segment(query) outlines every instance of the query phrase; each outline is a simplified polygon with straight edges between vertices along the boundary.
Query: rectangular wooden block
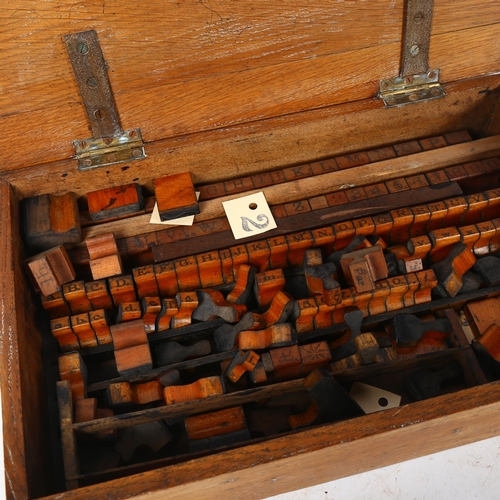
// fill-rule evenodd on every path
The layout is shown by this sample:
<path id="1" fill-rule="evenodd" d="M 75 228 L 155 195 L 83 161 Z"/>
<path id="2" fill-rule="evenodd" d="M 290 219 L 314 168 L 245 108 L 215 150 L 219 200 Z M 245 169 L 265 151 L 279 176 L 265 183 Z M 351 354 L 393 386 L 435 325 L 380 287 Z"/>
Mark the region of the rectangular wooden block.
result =
<path id="1" fill-rule="evenodd" d="M 184 173 L 162 177 L 154 180 L 155 193 L 161 220 L 166 221 L 190 215 L 194 215 L 199 213 L 199 208 L 191 175 L 188 171 Z"/>
<path id="2" fill-rule="evenodd" d="M 144 201 L 141 187 L 135 183 L 125 185 L 106 189 L 89 192 L 87 196 L 88 205 L 90 218 L 94 221 L 103 221 L 141 212 L 144 208 Z"/>

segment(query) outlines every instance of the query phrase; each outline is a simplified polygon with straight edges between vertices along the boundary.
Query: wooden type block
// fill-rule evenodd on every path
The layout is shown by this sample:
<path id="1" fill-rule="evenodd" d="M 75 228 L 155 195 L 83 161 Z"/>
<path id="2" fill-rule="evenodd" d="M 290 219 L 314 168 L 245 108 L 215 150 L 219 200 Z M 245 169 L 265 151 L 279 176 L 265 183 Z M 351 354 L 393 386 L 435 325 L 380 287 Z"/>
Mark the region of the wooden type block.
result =
<path id="1" fill-rule="evenodd" d="M 158 287 L 155 274 L 155 269 L 153 265 L 141 266 L 143 267 L 134 268 L 132 272 L 133 279 L 136 287 L 139 299 L 146 297 L 159 297 L 160 293 Z"/>
<path id="2" fill-rule="evenodd" d="M 113 410 L 108 408 L 97 408 L 97 398 L 76 399 L 74 406 L 75 418 L 75 422 L 85 422 L 107 417 L 114 416 Z M 111 430 L 93 433 L 93 437 L 99 440 L 113 440 L 115 437 L 115 431 L 111 429 Z"/>
<path id="3" fill-rule="evenodd" d="M 144 210 L 144 201 L 141 187 L 135 183 L 99 190 L 87 193 L 87 198 L 89 211 L 89 215 L 92 221 L 103 221 L 139 213 Z"/>
<path id="4" fill-rule="evenodd" d="M 186 346 L 174 341 L 163 342 L 156 345 L 156 349 L 158 364 L 160 366 L 166 366 L 183 361 L 188 358 L 195 358 L 207 355 L 211 353 L 211 348 L 209 340 L 202 340 Z"/>
<path id="5" fill-rule="evenodd" d="M 69 306 L 66 302 L 61 292 L 60 291 L 46 296 L 42 295 L 41 298 L 41 302 L 43 307 L 48 313 L 52 320 L 54 319 L 70 315 L 71 313 Z"/>
<path id="6" fill-rule="evenodd" d="M 86 244 L 90 260 L 98 259 L 104 257 L 111 255 L 118 254 L 118 248 L 116 242 L 115 235 L 111 232 L 106 233 L 91 237 L 86 238 L 85 243 Z"/>
<path id="7" fill-rule="evenodd" d="M 333 263 L 337 269 L 341 268 L 340 263 L 342 256 L 353 251 L 361 249 L 368 248 L 372 246 L 365 236 L 360 234 L 351 239 L 350 241 L 342 240 L 342 244 L 341 249 L 334 250 L 334 252 L 327 256 L 325 260 Z"/>
<path id="8" fill-rule="evenodd" d="M 90 269 L 94 280 L 98 280 L 103 278 L 107 278 L 113 276 L 121 275 L 123 273 L 123 269 L 120 254 L 115 254 L 95 259 L 89 261 Z"/>
<path id="9" fill-rule="evenodd" d="M 356 235 L 356 231 L 352 222 L 350 221 L 347 221 L 339 223 L 333 224 L 333 230 L 335 234 L 334 251 L 336 252 L 341 250 L 348 246 Z M 328 260 L 335 263 L 335 262 L 329 255 Z"/>
<path id="10" fill-rule="evenodd" d="M 115 352 L 115 359 L 119 375 L 127 375 L 139 371 L 150 370 L 152 367 L 152 360 L 146 333 L 142 319 L 113 325 L 112 324 L 111 329 Z"/>
<path id="11" fill-rule="evenodd" d="M 385 183 L 376 183 L 378 184 L 368 185 L 370 186 L 365 186 L 365 192 L 367 196 L 367 198 L 373 198 L 389 194 L 389 192 Z"/>
<path id="12" fill-rule="evenodd" d="M 266 326 L 262 317 L 255 313 L 247 312 L 237 324 L 223 324 L 214 331 L 214 340 L 218 351 L 221 352 L 227 351 L 233 349 L 235 345 L 237 336 L 241 331 L 250 330 L 256 330 L 264 328 Z"/>
<path id="13" fill-rule="evenodd" d="M 173 261 L 177 278 L 178 287 L 181 292 L 188 292 L 202 287 L 199 274 L 198 264 L 195 255 L 183 258 Z"/>
<path id="14" fill-rule="evenodd" d="M 58 342 L 62 352 L 68 352 L 80 349 L 80 345 L 78 337 L 76 336 L 71 327 L 71 321 L 69 316 L 66 316 L 55 319 L 52 319 L 50 325 L 52 334 Z"/>
<path id="15" fill-rule="evenodd" d="M 357 218 L 352 221 L 357 236 L 358 235 L 364 235 L 365 237 L 372 236 L 376 230 L 376 225 L 372 217 L 365 217 L 363 218 Z M 367 246 L 371 246 L 368 239 L 366 239 L 365 242 Z"/>
<path id="16" fill-rule="evenodd" d="M 142 317 L 143 322 L 147 333 L 153 333 L 156 329 L 156 322 L 157 318 L 161 311 L 162 307 L 161 299 L 158 297 L 144 297 L 141 302 L 141 307 L 143 312 Z"/>
<path id="17" fill-rule="evenodd" d="M 267 382 L 268 380 L 267 372 L 266 371 L 264 365 L 260 360 L 255 366 L 253 370 L 249 372 L 249 376 L 251 383 L 255 385 L 259 384 L 263 384 Z"/>
<path id="18" fill-rule="evenodd" d="M 458 165 L 450 167 L 449 167 L 445 169 L 445 171 L 450 181 L 462 181 L 468 179 L 469 175 L 463 166 L 464 165 Z"/>
<path id="19" fill-rule="evenodd" d="M 80 343 L 81 347 L 93 347 L 98 345 L 97 338 L 93 329 L 91 325 L 90 320 L 89 313 L 85 312 L 77 315 L 71 316 L 71 326 L 73 331 L 78 338 Z"/>
<path id="20" fill-rule="evenodd" d="M 154 271 L 158 286 L 160 297 L 174 297 L 179 291 L 177 276 L 173 262 L 165 262 L 165 263 L 154 264 Z"/>
<path id="21" fill-rule="evenodd" d="M 158 332 L 166 330 L 170 328 L 172 318 L 176 315 L 178 311 L 178 307 L 176 299 L 161 299 L 161 310 L 157 317 L 156 324 L 156 329 Z"/>
<path id="22" fill-rule="evenodd" d="M 410 209 L 413 215 L 413 221 L 410 227 L 410 237 L 420 236 L 426 232 L 427 223 L 431 217 L 431 213 L 427 205 L 418 205 L 420 206 L 410 207 Z"/>
<path id="23" fill-rule="evenodd" d="M 462 143 L 470 141 L 472 141 L 472 137 L 470 135 L 468 131 L 464 130 L 460 131 L 454 132 L 444 134 L 444 138 L 446 141 L 448 145 L 450 145 Z"/>
<path id="24" fill-rule="evenodd" d="M 388 247 L 387 243 L 385 241 L 381 236 L 377 235 L 370 235 L 366 238 L 372 247 L 373 246 L 379 245 L 382 249 L 382 250 L 386 250 Z"/>
<path id="25" fill-rule="evenodd" d="M 176 174 L 154 179 L 155 196 L 157 201 L 161 221 L 166 221 L 190 215 L 195 215 L 199 213 L 199 208 L 190 171 L 184 173 Z"/>
<path id="26" fill-rule="evenodd" d="M 460 234 L 460 242 L 465 244 L 469 248 L 473 250 L 475 245 L 481 238 L 481 233 L 475 225 L 468 225 L 470 226 L 459 227 L 458 230 Z M 488 244 L 486 241 L 486 247 Z"/>
<path id="27" fill-rule="evenodd" d="M 317 368 L 323 367 L 327 367 L 329 362 L 331 361 L 331 353 L 326 341 L 316 342 L 299 346 L 299 351 L 302 362 L 301 369 L 301 376 L 306 376 Z"/>
<path id="28" fill-rule="evenodd" d="M 418 141 L 414 140 L 415 141 L 410 141 L 392 145 L 398 157 L 404 156 L 423 151 Z"/>
<path id="29" fill-rule="evenodd" d="M 379 346 L 376 339 L 372 333 L 362 333 L 354 338 L 354 342 L 356 346 L 358 352 L 361 357 L 363 364 L 369 364 L 374 362 L 374 358 L 377 353 L 379 349 Z"/>
<path id="30" fill-rule="evenodd" d="M 251 292 L 253 288 L 256 272 L 256 268 L 245 264 L 242 264 L 236 271 L 236 281 L 233 288 L 226 298 L 227 302 L 234 304 L 245 304 L 247 303 Z"/>
<path id="31" fill-rule="evenodd" d="M 431 231 L 428 235 L 432 245 L 432 248 L 429 253 L 429 257 L 432 262 L 438 262 L 446 258 L 450 252 L 451 248 L 454 244 L 459 243 L 461 239 L 461 235 L 457 228 L 453 227 L 446 227 L 448 228 Z"/>
<path id="32" fill-rule="evenodd" d="M 436 185 L 443 184 L 449 182 L 449 178 L 444 170 L 438 170 L 436 171 L 428 172 L 425 174 L 428 180 L 430 185 Z"/>
<path id="33" fill-rule="evenodd" d="M 197 308 L 199 304 L 198 299 L 196 292 L 179 292 L 176 296 L 176 298 L 178 309 L 177 313 L 172 317 L 171 324 L 171 328 L 178 328 L 189 325 L 191 324 L 193 311 Z"/>
<path id="34" fill-rule="evenodd" d="M 311 211 L 312 210 L 308 200 L 301 200 L 289 203 L 283 205 L 283 207 L 287 215 L 287 216 L 291 216 Z"/>
<path id="35" fill-rule="evenodd" d="M 62 291 L 65 301 L 69 305 L 72 315 L 78 314 L 92 310 L 92 305 L 90 301 L 87 296 L 84 281 L 76 281 L 63 285 Z"/>
<path id="36" fill-rule="evenodd" d="M 410 188 L 408 184 L 404 178 L 398 178 L 400 179 L 389 180 L 391 181 L 386 181 L 385 184 L 390 194 L 391 193 L 396 193 L 409 190 Z"/>
<path id="37" fill-rule="evenodd" d="M 374 315 L 383 313 L 387 311 L 386 301 L 391 292 L 390 286 L 388 280 L 381 280 L 375 284 L 371 297 L 366 302 L 359 300 L 364 298 L 363 294 L 359 294 L 359 298 L 355 303 L 357 307 L 366 312 L 366 315 Z"/>
<path id="38" fill-rule="evenodd" d="M 492 323 L 484 332 L 481 336 L 478 341 L 486 350 L 489 354 L 495 361 L 500 362 L 500 326 L 496 323 Z"/>
<path id="39" fill-rule="evenodd" d="M 81 239 L 81 231 L 79 213 L 75 193 L 68 192 L 60 196 L 46 194 L 27 198 L 22 201 L 20 206 L 23 231 L 27 245 L 35 252 L 40 252 L 61 245 L 79 243 Z"/>
<path id="40" fill-rule="evenodd" d="M 169 443 L 173 437 L 168 428 L 161 421 L 153 421 L 124 428 L 119 431 L 119 438 L 115 446 L 115 450 L 120 454 L 123 460 L 127 462 L 132 459 L 135 451 L 140 447 L 146 447 L 156 453 Z"/>
<path id="41" fill-rule="evenodd" d="M 197 290 L 196 292 L 198 299 L 198 307 L 192 312 L 192 318 L 199 321 L 206 321 L 219 317 L 230 323 L 237 323 L 247 311 L 246 305 L 242 304 L 231 304 L 225 300 L 221 292 L 217 290 L 209 289 L 205 290 Z"/>
<path id="42" fill-rule="evenodd" d="M 322 249 L 323 253 L 327 255 L 331 254 L 333 251 L 335 239 L 335 234 L 331 226 L 325 227 L 311 230 L 312 235 L 315 242 L 315 245 Z M 273 268 L 276 266 L 272 266 Z"/>
<path id="43" fill-rule="evenodd" d="M 363 152 L 358 152 L 346 155 L 335 157 L 336 162 L 340 169 L 345 169 L 370 163 L 370 159 L 365 151 L 361 151 Z"/>
<path id="44" fill-rule="evenodd" d="M 287 323 L 282 323 L 269 326 L 269 327 L 263 330 L 251 331 L 241 331 L 236 338 L 236 342 L 237 348 L 242 350 L 257 349 L 265 349 L 269 347 L 273 348 L 287 346 L 295 344 L 297 340 L 296 334 L 293 329 L 291 324 Z"/>
<path id="45" fill-rule="evenodd" d="M 311 231 L 303 231 L 286 235 L 289 250 L 288 253 L 288 265 L 291 267 L 297 267 L 301 266 L 304 258 L 304 254 L 305 250 L 314 246 L 314 240 Z"/>
<path id="46" fill-rule="evenodd" d="M 238 406 L 216 411 L 193 416 L 189 417 L 184 420 L 185 427 L 188 439 L 192 440 L 207 439 L 218 435 L 230 433 L 245 429 L 247 428 L 245 414 L 242 406 Z"/>
<path id="47" fill-rule="evenodd" d="M 258 272 L 263 272 L 270 269 L 269 258 L 270 260 L 270 248 L 269 244 L 267 240 L 262 240 L 246 244 L 248 255 L 248 265 L 253 266 L 257 268 Z"/>
<path id="48" fill-rule="evenodd" d="M 108 290 L 107 281 L 103 279 L 86 283 L 85 284 L 85 290 L 87 297 L 91 303 L 92 309 L 104 309 L 108 310 L 113 309 L 113 304 L 112 299 Z"/>
<path id="49" fill-rule="evenodd" d="M 174 404 L 203 399 L 213 396 L 220 395 L 225 393 L 225 385 L 222 376 L 212 376 L 208 377 L 202 378 L 188 385 L 178 386 L 169 386 L 164 388 L 163 391 L 164 398 L 167 405 Z"/>
<path id="50" fill-rule="evenodd" d="M 221 270 L 223 283 L 233 283 L 235 280 L 234 268 L 230 250 L 228 249 L 223 249 L 218 252 L 221 263 Z"/>
<path id="51" fill-rule="evenodd" d="M 455 226 L 461 224 L 465 215 L 469 209 L 469 205 L 467 199 L 464 197 L 452 197 L 454 198 L 445 199 L 444 202 L 448 209 L 447 214 L 443 221 L 443 226 L 446 227 Z"/>
<path id="52" fill-rule="evenodd" d="M 448 208 L 444 202 L 445 201 L 439 201 L 437 202 L 432 202 L 427 205 L 431 214 L 426 227 L 426 233 L 443 227 L 443 221 L 448 213 Z"/>
<path id="53" fill-rule="evenodd" d="M 486 299 L 467 303 L 464 307 L 464 313 L 476 339 L 480 338 L 493 323 L 500 324 L 500 297 L 492 297 Z"/>
<path id="54" fill-rule="evenodd" d="M 75 272 L 64 247 L 58 246 L 41 253 L 26 260 L 25 265 L 35 290 L 46 296 L 59 292 L 63 284 L 73 281 L 76 276 Z"/>
<path id="55" fill-rule="evenodd" d="M 108 285 L 115 309 L 122 303 L 131 302 L 137 302 L 138 298 L 136 292 L 132 276 L 130 275 L 124 275 L 126 276 L 114 277 L 108 279 Z"/>
<path id="56" fill-rule="evenodd" d="M 349 203 L 349 201 L 344 191 L 338 191 L 340 192 L 336 192 L 325 195 L 326 203 L 327 201 L 328 206 L 333 207 L 343 205 Z"/>
<path id="57" fill-rule="evenodd" d="M 222 263 L 218 251 L 212 251 L 196 255 L 196 259 L 198 266 L 198 270 L 201 286 L 206 287 L 216 286 L 225 283 L 222 272 Z"/>
<path id="58" fill-rule="evenodd" d="M 204 200 L 202 201 L 213 199 L 219 197 L 225 196 L 227 194 L 225 190 L 225 183 L 221 182 L 202 186 L 197 186 L 197 190 L 200 192 L 199 201 Z"/>
<path id="59" fill-rule="evenodd" d="M 430 270 L 426 270 L 420 271 L 415 274 L 419 281 L 419 285 L 418 289 L 414 292 L 414 299 L 415 305 L 426 303 L 431 301 L 431 294 L 432 290 L 438 286 L 438 281 L 434 272 L 431 268 Z"/>
<path id="60" fill-rule="evenodd" d="M 414 237 L 409 240 L 407 244 L 407 248 L 412 258 L 417 258 L 426 259 L 428 255 L 432 248 L 432 244 L 427 234 L 422 236 Z"/>
<path id="61" fill-rule="evenodd" d="M 157 380 L 153 380 L 148 382 L 140 383 L 121 382 L 108 384 L 107 393 L 107 397 L 109 405 L 120 405 L 133 403 L 136 404 L 146 404 L 163 400 L 163 385 Z"/>
<path id="62" fill-rule="evenodd" d="M 423 336 L 430 331 L 436 331 L 448 334 L 451 332 L 452 328 L 450 322 L 447 318 L 442 318 L 432 321 L 423 321 L 415 315 L 407 314 L 400 314 L 395 316 L 392 322 L 392 335 L 398 347 L 412 347 L 416 346 Z"/>
<path id="63" fill-rule="evenodd" d="M 356 352 L 356 353 L 344 358 L 334 361 L 330 365 L 330 370 L 332 373 L 341 372 L 359 367 L 363 365 L 363 360 L 360 353 Z"/>
<path id="64" fill-rule="evenodd" d="M 340 288 L 340 284 L 336 281 L 337 273 L 337 268 L 332 262 L 322 263 L 321 249 L 307 249 L 304 255 L 304 263 L 303 265 L 306 282 L 311 295 L 318 294 L 324 296 L 326 303 L 330 305 L 334 303 L 339 294 Z"/>
<path id="65" fill-rule="evenodd" d="M 249 265 L 249 257 L 246 245 L 238 245 L 229 248 L 231 256 L 233 263 L 234 269 L 238 269 L 242 265 Z"/>
<path id="66" fill-rule="evenodd" d="M 240 178 L 230 179 L 224 182 L 224 188 L 227 194 L 235 194 L 253 189 L 254 185 L 251 177 L 238 177 Z"/>
<path id="67" fill-rule="evenodd" d="M 318 175 L 329 172 L 339 170 L 339 167 L 335 159 L 336 158 L 330 158 L 316 162 L 313 162 L 310 164 L 314 175 Z"/>
<path id="68" fill-rule="evenodd" d="M 302 360 L 299 349 L 297 345 L 272 349 L 269 352 L 274 369 L 273 372 L 275 381 L 281 381 L 300 377 L 301 373 Z"/>
<path id="69" fill-rule="evenodd" d="M 419 401 L 437 396 L 439 395 L 442 383 L 448 380 L 463 377 L 463 371 L 458 361 L 453 361 L 437 371 L 432 371 L 424 368 L 416 371 L 410 375 L 405 379 L 404 386 L 411 398 L 415 401 Z"/>
<path id="70" fill-rule="evenodd" d="M 274 297 L 269 307 L 261 316 L 266 327 L 268 327 L 272 325 L 286 322 L 288 318 L 291 314 L 294 308 L 294 300 L 290 295 L 280 290 Z"/>
<path id="71" fill-rule="evenodd" d="M 487 208 L 489 201 L 486 193 L 476 193 L 465 196 L 468 206 L 467 210 L 464 214 L 460 225 L 465 225 L 474 224 L 480 221 L 483 210 Z"/>
<path id="72" fill-rule="evenodd" d="M 355 287 L 358 293 L 365 291 L 373 290 L 375 282 L 388 276 L 388 271 L 386 262 L 380 245 L 347 253 L 342 256 L 340 262 L 347 284 Z"/>
<path id="73" fill-rule="evenodd" d="M 476 227 L 480 233 L 480 237 L 472 249 L 474 254 L 479 257 L 491 253 L 496 253 L 500 248 L 498 235 L 499 233 L 500 225 L 494 221 L 477 222 Z"/>
<path id="74" fill-rule="evenodd" d="M 404 307 L 410 307 L 415 305 L 415 292 L 419 289 L 420 285 L 420 281 L 415 273 L 411 273 L 406 276 L 406 278 L 408 285 L 408 289 L 406 293 L 405 292 L 402 299 L 403 301 Z"/>
<path id="75" fill-rule="evenodd" d="M 294 429 L 310 425 L 320 424 L 337 420 L 363 415 L 365 413 L 326 369 L 322 368 L 317 368 L 304 379 L 304 384 L 307 389 L 312 400 L 310 407 L 303 413 L 295 415 L 291 415 L 289 419 L 290 426 Z"/>
<path id="76" fill-rule="evenodd" d="M 445 147 L 448 145 L 445 140 L 443 136 L 439 136 L 430 138 L 423 139 L 419 139 L 419 141 L 418 141 L 420 145 L 424 151 L 436 149 L 443 147 Z"/>
<path id="77" fill-rule="evenodd" d="M 108 316 L 104 309 L 97 310 L 88 312 L 91 326 L 94 331 L 99 345 L 107 344 L 112 343 L 112 339 Z"/>
<path id="78" fill-rule="evenodd" d="M 274 297 L 279 291 L 283 291 L 285 284 L 284 274 L 282 269 L 277 269 L 255 274 L 254 289 L 259 306 L 266 306 L 271 304 Z"/>
<path id="79" fill-rule="evenodd" d="M 305 299 L 299 299 L 295 301 L 294 308 L 292 314 L 292 318 L 295 324 L 295 328 L 298 334 L 305 332 L 310 331 L 314 329 L 314 319 L 318 311 L 318 306 L 316 302 L 313 298 L 307 298 Z"/>
<path id="80" fill-rule="evenodd" d="M 385 147 L 367 151 L 367 154 L 371 162 L 376 162 L 393 158 L 397 156 L 392 146 Z"/>
<path id="81" fill-rule="evenodd" d="M 168 369 L 158 375 L 157 380 L 165 387 L 171 385 L 179 385 L 180 379 L 180 374 L 178 370 L 172 369 Z"/>
<path id="82" fill-rule="evenodd" d="M 325 208 L 328 208 L 328 203 L 325 196 L 318 196 L 311 198 L 308 200 L 310 206 L 312 210 L 317 210 Z"/>
<path id="83" fill-rule="evenodd" d="M 389 236 L 389 241 L 393 244 L 399 244 L 406 243 L 410 236 L 410 228 L 414 221 L 414 214 L 410 208 L 401 208 L 399 209 L 391 210 L 390 213 L 392 217 L 393 221 L 393 226 L 391 232 Z"/>
<path id="84" fill-rule="evenodd" d="M 424 187 L 427 187 L 429 184 L 424 174 L 421 174 L 413 176 L 407 177 L 406 176 L 406 180 L 411 190 L 412 189 L 416 189 Z"/>
<path id="85" fill-rule="evenodd" d="M 488 199 L 488 205 L 483 209 L 482 214 L 482 220 L 486 221 L 487 220 L 498 217 L 500 209 L 500 189 L 492 189 L 484 192 Z"/>
<path id="86" fill-rule="evenodd" d="M 470 249 L 462 243 L 456 243 L 452 248 L 448 256 L 443 260 L 430 267 L 435 272 L 439 285 L 439 293 L 443 296 L 455 297 L 459 292 L 462 287 L 462 281 L 463 275 L 476 263 L 476 258 Z"/>
<path id="87" fill-rule="evenodd" d="M 377 363 L 383 363 L 393 361 L 398 359 L 398 355 L 397 350 L 391 347 L 387 347 L 389 348 L 380 348 L 376 354 L 373 360 Z"/>
<path id="88" fill-rule="evenodd" d="M 115 352 L 116 351 L 139 345 L 147 344 L 148 342 L 146 331 L 142 320 L 138 319 L 133 321 L 111 325 L 110 329 L 112 334 Z"/>
<path id="89" fill-rule="evenodd" d="M 242 377 L 245 372 L 250 372 L 254 369 L 260 358 L 258 354 L 251 350 L 246 352 L 242 351 L 237 352 L 230 362 L 224 374 L 231 382 L 235 383 Z"/>
<path id="90" fill-rule="evenodd" d="M 363 187 L 356 187 L 358 188 L 349 189 L 345 190 L 345 194 L 350 203 L 351 202 L 352 202 L 368 198 Z"/>
<path id="91" fill-rule="evenodd" d="M 67 380 L 70 384 L 71 388 L 71 396 L 73 402 L 86 397 L 87 369 L 85 364 L 79 352 L 73 352 L 60 355 L 58 359 L 59 371 L 60 376 L 63 381 Z"/>
<path id="92" fill-rule="evenodd" d="M 122 323 L 137 320 L 142 317 L 142 310 L 140 302 L 124 302 L 118 305 L 118 311 L 116 321 L 118 323 Z"/>
<path id="93" fill-rule="evenodd" d="M 372 218 L 374 225 L 375 223 L 375 228 L 374 233 L 379 236 L 385 240 L 388 240 L 391 231 L 394 224 L 392 217 L 389 212 L 384 214 L 374 215 Z"/>
<path id="94" fill-rule="evenodd" d="M 390 295 L 386 299 L 386 308 L 387 312 L 400 309 L 405 307 L 403 298 L 405 294 L 408 290 L 408 282 L 405 275 L 391 277 L 387 280 L 391 291 Z"/>

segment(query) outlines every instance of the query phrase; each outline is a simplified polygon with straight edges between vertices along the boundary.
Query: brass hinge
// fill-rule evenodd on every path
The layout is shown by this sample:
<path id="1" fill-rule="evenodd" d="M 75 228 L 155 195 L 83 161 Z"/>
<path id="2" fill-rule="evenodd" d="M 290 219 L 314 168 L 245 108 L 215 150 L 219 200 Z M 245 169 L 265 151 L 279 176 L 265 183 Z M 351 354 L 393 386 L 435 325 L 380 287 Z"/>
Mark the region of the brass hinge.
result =
<path id="1" fill-rule="evenodd" d="M 109 82 L 106 65 L 95 30 L 64 36 L 68 52 L 79 87 L 94 137 L 74 141 L 75 150 L 79 168 L 83 170 L 146 158 L 141 132 L 138 128 L 125 131 L 121 129 L 118 113 Z"/>
<path id="2" fill-rule="evenodd" d="M 426 73 L 402 77 L 402 76 L 381 80 L 380 85 L 379 97 L 382 98 L 387 107 L 401 106 L 407 104 L 425 101 L 440 98 L 445 96 L 444 90 L 439 82 L 439 70 L 431 70 Z"/>

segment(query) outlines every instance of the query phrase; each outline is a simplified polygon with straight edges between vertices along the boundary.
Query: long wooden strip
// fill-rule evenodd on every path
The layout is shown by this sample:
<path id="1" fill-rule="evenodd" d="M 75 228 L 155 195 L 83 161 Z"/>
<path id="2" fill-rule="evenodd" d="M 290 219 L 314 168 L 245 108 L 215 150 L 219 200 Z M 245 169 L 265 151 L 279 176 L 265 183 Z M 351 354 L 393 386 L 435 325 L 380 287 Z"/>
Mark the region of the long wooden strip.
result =
<path id="1" fill-rule="evenodd" d="M 500 154 L 500 135 L 474 141 L 445 147 L 441 149 L 425 151 L 409 156 L 395 158 L 339 171 L 335 171 L 311 177 L 246 192 L 245 194 L 263 191 L 269 204 L 274 205 L 286 203 L 323 194 L 326 186 L 330 192 L 342 191 L 354 187 L 364 186 L 402 177 L 430 172 L 455 165 L 487 158 L 496 155 Z M 146 234 L 158 230 L 158 226 L 149 224 L 150 215 L 146 214 L 141 216 L 86 228 L 82 232 L 85 238 L 112 231 L 116 238 L 122 238 Z M 240 197 L 241 194 L 200 202 L 200 214 L 194 217 L 196 222 L 204 221 L 224 216 L 222 202 Z"/>

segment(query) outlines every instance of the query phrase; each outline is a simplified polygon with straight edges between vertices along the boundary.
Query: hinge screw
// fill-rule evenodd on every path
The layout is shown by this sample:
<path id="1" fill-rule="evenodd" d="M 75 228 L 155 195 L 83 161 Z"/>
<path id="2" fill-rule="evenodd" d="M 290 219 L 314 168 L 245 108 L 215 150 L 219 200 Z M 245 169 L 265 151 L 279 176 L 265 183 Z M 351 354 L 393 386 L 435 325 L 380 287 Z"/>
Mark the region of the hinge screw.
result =
<path id="1" fill-rule="evenodd" d="M 98 84 L 97 80 L 93 77 L 92 77 L 87 80 L 87 85 L 91 88 L 95 88 L 99 85 Z"/>
<path id="2" fill-rule="evenodd" d="M 110 162 L 114 162 L 118 159 L 117 158 L 115 154 L 111 154 L 107 156 L 107 161 Z"/>
<path id="3" fill-rule="evenodd" d="M 85 149 L 88 145 L 86 141 L 81 141 L 80 144 L 79 144 L 82 149 Z"/>
<path id="4" fill-rule="evenodd" d="M 132 156 L 136 158 L 140 157 L 142 154 L 142 153 L 141 149 L 133 149 L 132 152 Z"/>
<path id="5" fill-rule="evenodd" d="M 77 52 L 84 55 L 88 53 L 89 50 L 88 45 L 82 42 L 77 45 Z"/>
<path id="6" fill-rule="evenodd" d="M 428 76 L 428 78 L 432 80 L 433 79 L 436 77 L 436 72 L 434 71 L 430 71 L 427 76 Z"/>
<path id="7" fill-rule="evenodd" d="M 412 46 L 411 46 L 409 50 L 410 50 L 411 55 L 416 56 L 418 55 L 420 50 L 418 45 L 414 45 Z"/>
<path id="8" fill-rule="evenodd" d="M 100 109 L 97 109 L 93 114 L 96 119 L 104 120 L 105 118 L 105 114 L 104 110 Z"/>
<path id="9" fill-rule="evenodd" d="M 84 166 L 90 166 L 92 165 L 92 161 L 89 159 L 85 159 L 83 162 Z"/>
<path id="10" fill-rule="evenodd" d="M 415 94 L 410 94 L 408 98 L 409 98 L 410 101 L 414 101 L 418 99 L 418 95 L 414 93 Z"/>

